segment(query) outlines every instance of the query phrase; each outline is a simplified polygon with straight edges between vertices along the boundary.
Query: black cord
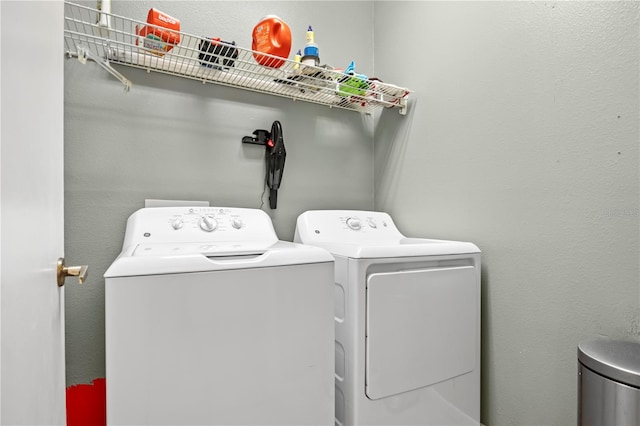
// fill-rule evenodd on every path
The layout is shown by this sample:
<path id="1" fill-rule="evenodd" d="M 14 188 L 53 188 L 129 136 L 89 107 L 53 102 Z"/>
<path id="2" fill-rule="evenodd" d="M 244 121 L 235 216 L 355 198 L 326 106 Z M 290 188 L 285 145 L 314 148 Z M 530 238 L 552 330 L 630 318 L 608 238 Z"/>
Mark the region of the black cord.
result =
<path id="1" fill-rule="evenodd" d="M 263 190 L 260 198 L 261 202 L 259 209 L 263 209 L 262 208 L 264 205 L 264 196 L 266 192 L 268 175 L 268 167 L 265 162 L 265 178 L 263 186 Z"/>
<path id="2" fill-rule="evenodd" d="M 273 122 L 271 129 L 271 138 L 274 144 L 282 137 L 282 126 L 280 122 L 276 120 L 276 121 Z"/>

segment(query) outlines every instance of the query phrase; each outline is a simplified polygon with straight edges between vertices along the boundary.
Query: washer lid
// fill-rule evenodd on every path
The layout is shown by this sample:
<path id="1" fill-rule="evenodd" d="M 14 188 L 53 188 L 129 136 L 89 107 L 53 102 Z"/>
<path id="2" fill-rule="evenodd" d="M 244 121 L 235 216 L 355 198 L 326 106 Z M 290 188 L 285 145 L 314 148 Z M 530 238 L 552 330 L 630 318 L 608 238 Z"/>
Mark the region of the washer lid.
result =
<path id="1" fill-rule="evenodd" d="M 235 247 L 231 245 L 226 252 L 220 249 L 225 247 L 215 248 L 200 244 L 149 244 L 133 246 L 123 251 L 107 270 L 103 277 L 107 278 L 203 272 L 298 265 L 316 263 L 333 262 L 333 257 L 324 249 L 281 241 L 268 246 L 262 246 L 258 243 Z"/>
<path id="2" fill-rule="evenodd" d="M 268 241 L 263 241 L 247 242 L 243 241 L 235 242 L 221 242 L 213 241 L 204 243 L 177 243 L 173 244 L 165 243 L 157 243 L 139 244 L 133 248 L 131 256 L 163 257 L 168 256 L 176 256 L 196 254 L 201 254 L 210 258 L 220 258 L 236 256 L 243 256 L 260 255 L 264 253 L 272 247 L 275 243 Z"/>
<path id="3" fill-rule="evenodd" d="M 578 345 L 578 359 L 584 365 L 595 372 L 613 380 L 619 382 L 632 386 L 640 388 L 640 342 L 616 340 L 604 337 L 600 337 L 582 342 Z"/>

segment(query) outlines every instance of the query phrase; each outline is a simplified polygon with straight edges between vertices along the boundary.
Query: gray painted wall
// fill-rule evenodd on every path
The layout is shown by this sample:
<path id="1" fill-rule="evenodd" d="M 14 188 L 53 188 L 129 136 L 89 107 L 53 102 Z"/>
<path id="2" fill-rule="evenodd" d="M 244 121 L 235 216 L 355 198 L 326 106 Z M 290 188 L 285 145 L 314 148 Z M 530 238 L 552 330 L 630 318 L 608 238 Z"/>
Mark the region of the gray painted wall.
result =
<path id="1" fill-rule="evenodd" d="M 277 210 L 269 211 L 267 194 L 264 208 L 272 216 L 279 238 L 292 240 L 297 214 L 309 209 L 328 208 L 372 209 L 373 205 L 373 118 L 352 112 L 219 86 L 126 68 L 119 68 L 134 84 L 130 93 L 125 93 L 120 83 L 94 63 L 83 65 L 74 59 L 67 59 L 65 65 L 65 248 L 67 264 L 90 264 L 89 278 L 84 286 L 68 286 L 66 293 L 66 334 L 67 384 L 86 383 L 104 375 L 104 272 L 120 251 L 127 217 L 142 206 L 145 198 L 207 200 L 213 205 L 259 208 L 264 179 L 264 151 L 262 147 L 241 145 L 241 138 L 257 128 L 268 128 L 276 118 L 283 123 L 287 157 Z M 307 25 L 313 25 L 323 63 L 344 67 L 354 58 L 361 72 L 370 73 L 373 67 L 372 24 L 372 2 L 339 2 L 340 13 L 322 2 L 160 2 L 114 2 L 111 9 L 115 14 L 145 20 L 148 9 L 152 6 L 180 19 L 183 31 L 236 41 L 241 46 L 250 48 L 252 27 L 266 14 L 277 14 L 291 26 L 294 46 L 304 47 Z"/>
<path id="2" fill-rule="evenodd" d="M 386 110 L 375 126 L 375 207 L 392 213 L 402 231 L 409 235 L 474 241 L 483 251 L 482 420 L 487 425 L 568 425 L 576 423 L 576 344 L 592 334 L 640 339 L 639 301 L 639 82 L 639 6 L 637 2 L 374 2 L 375 72 L 417 91 L 405 122 L 396 122 Z M 390 22 L 402 22 L 400 33 Z"/>

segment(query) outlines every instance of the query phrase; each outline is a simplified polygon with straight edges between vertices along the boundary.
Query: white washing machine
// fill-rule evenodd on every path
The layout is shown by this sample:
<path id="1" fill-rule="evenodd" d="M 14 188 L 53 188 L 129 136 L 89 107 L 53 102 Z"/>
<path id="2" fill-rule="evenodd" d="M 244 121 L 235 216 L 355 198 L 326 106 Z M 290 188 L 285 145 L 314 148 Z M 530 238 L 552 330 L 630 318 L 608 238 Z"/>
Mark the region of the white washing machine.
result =
<path id="1" fill-rule="evenodd" d="M 333 258 L 325 250 L 278 240 L 269 217 L 261 210 L 233 208 L 170 207 L 140 209 L 128 219 L 122 252 L 105 273 L 107 423 L 114 425 L 329 425 L 334 421 L 334 391 Z"/>
<path id="2" fill-rule="evenodd" d="M 298 217 L 294 241 L 324 248 L 335 256 L 335 395 L 336 425 L 478 425 L 480 416 L 480 251 L 473 243 L 411 238 L 401 234 L 388 214 L 380 212 L 358 211 L 308 211 Z"/>

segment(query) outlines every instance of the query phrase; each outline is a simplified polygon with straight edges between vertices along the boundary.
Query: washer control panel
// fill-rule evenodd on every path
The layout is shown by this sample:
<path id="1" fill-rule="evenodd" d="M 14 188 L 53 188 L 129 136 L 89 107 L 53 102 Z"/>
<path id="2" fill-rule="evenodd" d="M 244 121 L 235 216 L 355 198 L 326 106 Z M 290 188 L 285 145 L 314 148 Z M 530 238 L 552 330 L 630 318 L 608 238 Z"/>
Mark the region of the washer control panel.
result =
<path id="1" fill-rule="evenodd" d="M 328 210 L 324 211 L 307 211 L 299 216 L 296 231 L 298 236 L 305 235 L 303 241 L 330 241 L 359 242 L 374 240 L 403 238 L 390 216 L 385 212 Z"/>
<path id="2" fill-rule="evenodd" d="M 132 214 L 128 221 L 124 244 L 173 243 L 179 242 L 228 241 L 278 241 L 270 218 L 264 211 L 255 209 L 220 207 L 157 207 L 155 208 L 143 208 Z"/>

